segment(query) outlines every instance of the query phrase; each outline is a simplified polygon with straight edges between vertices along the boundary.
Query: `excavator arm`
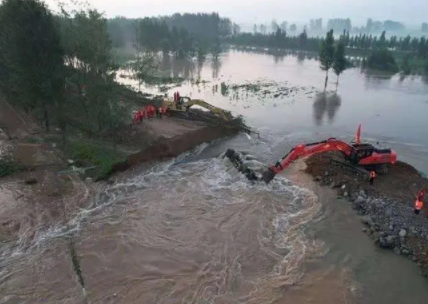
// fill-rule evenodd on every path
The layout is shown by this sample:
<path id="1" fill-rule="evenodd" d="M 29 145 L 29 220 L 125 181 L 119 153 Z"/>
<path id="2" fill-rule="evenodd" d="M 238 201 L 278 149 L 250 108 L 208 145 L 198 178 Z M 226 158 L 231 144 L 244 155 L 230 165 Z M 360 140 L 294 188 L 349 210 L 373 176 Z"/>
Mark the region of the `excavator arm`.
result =
<path id="1" fill-rule="evenodd" d="M 202 100 L 198 99 L 190 99 L 190 100 L 184 103 L 183 105 L 188 109 L 194 105 L 197 105 L 202 107 L 205 108 L 213 113 L 218 115 L 223 119 L 227 121 L 230 121 L 231 119 L 231 115 L 226 111 L 222 109 L 215 107 L 212 105 Z"/>
<path id="2" fill-rule="evenodd" d="M 331 138 L 324 141 L 306 144 L 300 144 L 291 149 L 289 153 L 288 153 L 275 164 L 270 166 L 262 175 L 262 180 L 268 183 L 273 179 L 276 174 L 282 171 L 287 167 L 294 161 L 300 158 L 306 157 L 314 154 L 321 153 L 329 151 L 340 151 L 344 154 L 349 157 L 352 152 L 352 146 L 342 141 L 338 140 L 334 138 Z"/>
<path id="3" fill-rule="evenodd" d="M 330 138 L 326 140 L 307 144 L 300 144 L 291 149 L 292 150 L 263 172 L 260 179 L 253 170 L 247 167 L 239 156 L 239 154 L 232 149 L 228 149 L 224 156 L 229 158 L 238 170 L 246 175 L 251 180 L 263 180 L 267 184 L 274 178 L 276 174 L 282 171 L 286 168 L 294 161 L 300 158 L 309 156 L 314 154 L 332 151 L 338 151 L 342 152 L 349 163 L 345 165 L 358 174 L 368 175 L 367 169 L 357 167 L 368 167 L 369 170 L 375 170 L 382 173 L 386 173 L 386 164 L 395 164 L 397 160 L 397 153 L 390 149 L 379 149 L 368 143 L 362 144 L 360 139 L 361 131 L 361 123 L 357 130 L 356 143 L 349 144 L 335 138 Z M 418 196 L 423 197 L 426 190 L 422 189 Z M 342 167 L 345 164 L 341 162 Z"/>
<path id="4" fill-rule="evenodd" d="M 306 144 L 300 144 L 291 149 L 289 153 L 288 153 L 262 173 L 261 179 L 267 184 L 274 178 L 276 174 L 282 171 L 290 165 L 295 160 L 315 154 L 330 151 L 341 151 L 346 157 L 352 157 L 353 147 L 345 142 L 332 138 L 323 141 Z M 253 171 L 245 165 L 239 154 L 232 149 L 228 149 L 225 155 L 239 171 L 246 175 L 251 181 L 260 180 Z"/>

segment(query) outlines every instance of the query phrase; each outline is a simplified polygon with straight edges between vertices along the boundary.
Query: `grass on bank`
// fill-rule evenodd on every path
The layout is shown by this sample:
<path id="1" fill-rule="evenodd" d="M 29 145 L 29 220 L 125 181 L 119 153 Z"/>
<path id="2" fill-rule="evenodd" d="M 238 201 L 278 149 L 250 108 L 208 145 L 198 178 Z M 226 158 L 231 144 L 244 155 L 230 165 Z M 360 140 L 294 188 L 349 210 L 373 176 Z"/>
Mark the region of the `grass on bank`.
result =
<path id="1" fill-rule="evenodd" d="M 96 166 L 97 168 L 89 173 L 88 174 L 96 180 L 100 180 L 107 179 L 113 173 L 112 170 L 113 165 L 125 161 L 126 155 L 114 149 L 113 144 L 105 142 L 97 141 L 86 139 L 78 139 L 74 138 L 69 140 L 67 147 L 63 150 L 69 158 L 75 162 L 76 166 L 81 167 L 87 167 Z"/>
<path id="2" fill-rule="evenodd" d="M 4 156 L 0 156 L 0 177 L 3 177 L 11 175 L 22 171 L 25 170 L 25 167 L 16 162 L 11 155 L 2 155 Z"/>

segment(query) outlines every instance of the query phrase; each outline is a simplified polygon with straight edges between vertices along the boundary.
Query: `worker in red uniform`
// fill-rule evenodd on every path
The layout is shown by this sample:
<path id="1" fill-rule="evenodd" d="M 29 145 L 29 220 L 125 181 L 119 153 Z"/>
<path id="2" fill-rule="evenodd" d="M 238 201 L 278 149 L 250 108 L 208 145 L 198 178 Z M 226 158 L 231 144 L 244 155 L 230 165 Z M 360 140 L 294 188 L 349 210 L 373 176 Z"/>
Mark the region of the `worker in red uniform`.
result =
<path id="1" fill-rule="evenodd" d="M 153 105 L 149 105 L 146 107 L 147 117 L 147 118 L 151 118 L 154 117 L 155 113 L 155 107 Z"/>
<path id="2" fill-rule="evenodd" d="M 416 198 L 414 212 L 417 216 L 419 214 L 423 207 L 423 202 L 421 200 L 417 199 Z"/>
<path id="3" fill-rule="evenodd" d="M 134 114 L 134 122 L 137 124 L 141 123 L 142 117 L 142 115 L 140 111 L 136 111 Z"/>
<path id="4" fill-rule="evenodd" d="M 373 185 L 375 177 L 376 177 L 376 175 L 375 171 L 371 171 L 370 173 L 370 177 L 369 179 L 370 185 Z"/>

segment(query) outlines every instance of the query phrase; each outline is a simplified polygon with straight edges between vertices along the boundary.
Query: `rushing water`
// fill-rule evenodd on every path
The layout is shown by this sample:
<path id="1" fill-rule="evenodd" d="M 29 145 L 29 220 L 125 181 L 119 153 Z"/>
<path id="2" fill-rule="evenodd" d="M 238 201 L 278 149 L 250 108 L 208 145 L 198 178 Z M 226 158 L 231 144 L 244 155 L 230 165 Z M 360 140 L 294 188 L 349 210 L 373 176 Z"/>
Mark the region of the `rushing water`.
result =
<path id="1" fill-rule="evenodd" d="M 72 266 L 66 236 L 72 236 L 81 264 L 87 298 L 91 303 L 280 303 L 407 303 L 423 303 L 428 296 L 428 284 L 417 272 L 416 266 L 403 258 L 376 249 L 361 231 L 361 224 L 345 202 L 335 199 L 330 192 L 320 189 L 301 173 L 297 164 L 268 185 L 250 184 L 225 161 L 219 155 L 229 147 L 248 151 L 258 159 L 253 165 L 272 162 L 299 142 L 327 138 L 333 136 L 351 139 L 358 124 L 363 122 L 363 138 L 390 146 L 399 152 L 399 157 L 428 172 L 425 155 L 428 150 L 426 111 L 428 106 L 428 88 L 420 78 L 410 79 L 361 74 L 357 69 L 347 71 L 342 75 L 337 93 L 320 94 L 324 80 L 316 61 L 302 57 L 282 57 L 231 51 L 218 61 L 199 64 L 173 63 L 172 74 L 198 78 L 209 81 L 198 86 L 189 84 L 179 88 L 181 95 L 204 98 L 209 102 L 244 116 L 248 124 L 260 130 L 261 137 L 242 135 L 201 147 L 174 160 L 144 167 L 120 177 L 114 186 L 91 189 L 94 194 L 88 199 L 88 188 L 83 195 L 64 202 L 67 206 L 89 199 L 88 207 L 68 216 L 68 224 L 53 223 L 47 227 L 45 213 L 49 206 L 36 208 L 38 214 L 31 225 L 23 225 L 34 212 L 32 202 L 20 207 L 16 222 L 22 222 L 18 240 L 0 245 L 0 303 L 82 303 L 83 295 Z"/>

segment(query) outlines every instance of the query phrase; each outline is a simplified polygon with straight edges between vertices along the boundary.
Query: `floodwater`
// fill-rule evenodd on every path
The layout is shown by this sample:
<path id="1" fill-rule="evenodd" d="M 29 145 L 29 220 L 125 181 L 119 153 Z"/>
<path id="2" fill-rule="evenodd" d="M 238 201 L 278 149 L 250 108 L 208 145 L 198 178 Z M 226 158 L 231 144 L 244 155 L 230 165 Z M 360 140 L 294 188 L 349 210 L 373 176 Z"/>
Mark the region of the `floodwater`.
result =
<path id="1" fill-rule="evenodd" d="M 345 201 L 337 200 L 328 190 L 320 188 L 301 172 L 301 164 L 294 165 L 268 185 L 250 184 L 219 156 L 229 147 L 248 151 L 257 158 L 253 165 L 272 162 L 284 154 L 295 144 L 334 136 L 351 140 L 359 123 L 363 123 L 363 138 L 397 149 L 400 158 L 428 173 L 425 156 L 428 149 L 426 111 L 428 107 L 428 86 L 419 78 L 402 79 L 377 75 L 366 76 L 356 69 L 347 71 L 341 76 L 338 92 L 321 93 L 324 79 L 316 61 L 302 56 L 277 56 L 231 51 L 218 61 L 208 61 L 203 64 L 174 63 L 172 73 L 176 76 L 199 78 L 208 82 L 198 85 L 190 83 L 169 91 L 200 98 L 244 116 L 248 124 L 260 131 L 260 138 L 243 134 L 208 145 L 204 145 L 171 161 L 143 167 L 119 177 L 113 186 L 96 186 L 86 208 L 68 215 L 68 224 L 54 222 L 48 226 L 41 207 L 34 224 L 20 229 L 18 239 L 0 245 L 0 303 L 84 303 L 84 293 L 88 303 L 175 303 L 214 304 L 314 303 L 415 304 L 424 303 L 428 297 L 428 283 L 418 273 L 416 265 L 394 254 L 377 249 L 361 231 L 362 225 Z M 84 280 L 84 291 L 80 286 L 72 265 L 66 235 L 73 238 Z M 55 203 L 72 205 L 87 196 Z M 25 207 L 15 221 L 27 220 Z M 330 75 L 329 88 L 334 89 L 335 76 Z"/>

